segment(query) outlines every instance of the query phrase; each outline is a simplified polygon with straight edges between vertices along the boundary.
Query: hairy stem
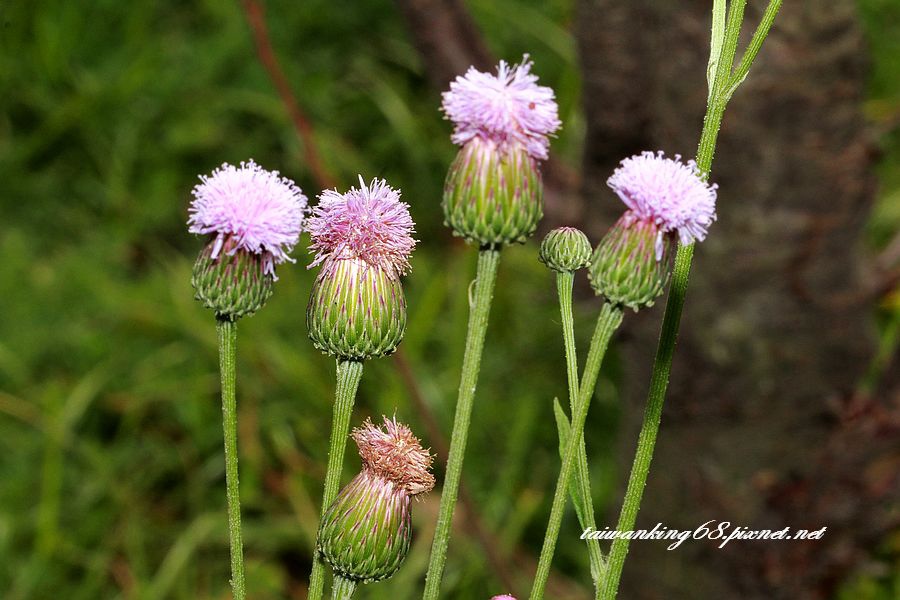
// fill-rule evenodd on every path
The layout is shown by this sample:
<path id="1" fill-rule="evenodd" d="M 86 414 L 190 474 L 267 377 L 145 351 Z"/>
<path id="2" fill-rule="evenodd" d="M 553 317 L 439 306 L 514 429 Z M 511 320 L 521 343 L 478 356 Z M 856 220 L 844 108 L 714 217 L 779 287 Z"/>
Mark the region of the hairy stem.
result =
<path id="1" fill-rule="evenodd" d="M 359 361 L 339 359 L 337 363 L 336 374 L 337 381 L 328 459 L 322 505 L 322 515 L 328 509 L 338 494 L 351 416 L 359 383 L 363 372 L 363 363 Z M 315 549 L 308 598 L 312 600 L 321 600 L 324 588 L 325 566 Z"/>
<path id="2" fill-rule="evenodd" d="M 240 498 L 238 472 L 236 398 L 236 322 L 220 316 L 217 320 L 217 328 L 220 364 L 224 444 L 226 475 L 226 489 L 231 565 L 231 583 L 234 600 L 244 600 L 245 596 Z"/>
<path id="3" fill-rule="evenodd" d="M 355 581 L 343 577 L 339 575 L 335 575 L 332 588 L 332 600 L 350 600 L 355 592 L 357 585 Z"/>
<path id="4" fill-rule="evenodd" d="M 604 302 L 593 336 L 584 371 L 575 412 L 572 417 L 571 429 L 555 491 L 549 520 L 534 582 L 530 596 L 531 600 L 540 600 L 543 596 L 549 574 L 565 508 L 567 492 L 578 449 L 583 442 L 583 431 L 589 407 L 604 356 L 612 335 L 621 323 L 623 317 L 622 308 Z"/>
<path id="5" fill-rule="evenodd" d="M 570 409 L 570 415 L 576 415 L 579 393 L 578 364 L 574 333 L 574 323 L 572 303 L 574 272 L 560 272 L 557 276 L 557 285 L 567 366 L 567 373 Z M 596 529 L 596 523 L 591 492 L 589 467 L 586 454 L 585 441 L 583 437 L 577 447 L 576 472 L 569 491 L 573 497 L 573 503 L 582 507 L 580 516 L 582 528 Z M 588 538 L 587 543 L 590 563 L 595 586 L 599 586 L 599 579 L 604 568 L 602 552 L 598 540 Z"/>
<path id="6" fill-rule="evenodd" d="M 457 403 L 439 512 L 432 547 L 423 598 L 427 600 L 437 600 L 446 559 L 452 519 L 456 503 L 475 393 L 500 256 L 500 250 L 492 248 L 482 248 L 479 252 L 477 271 L 471 307 Z"/>

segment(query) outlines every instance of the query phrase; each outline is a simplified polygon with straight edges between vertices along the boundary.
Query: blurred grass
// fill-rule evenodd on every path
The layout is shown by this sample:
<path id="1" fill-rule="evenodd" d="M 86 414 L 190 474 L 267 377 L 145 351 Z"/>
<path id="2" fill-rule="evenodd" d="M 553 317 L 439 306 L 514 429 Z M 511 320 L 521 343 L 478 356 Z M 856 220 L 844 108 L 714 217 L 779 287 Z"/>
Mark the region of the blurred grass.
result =
<path id="1" fill-rule="evenodd" d="M 238 2 L 39 2 L 0 3 L 0 195 L 4 219 L 0 237 L 0 544 L 0 595 L 5 599 L 227 599 L 228 566 L 215 333 L 212 317 L 193 301 L 188 272 L 202 241 L 185 234 L 186 209 L 197 174 L 250 157 L 295 179 L 311 197 L 318 191 L 303 161 L 303 149 L 256 56 Z M 361 174 L 382 176 L 405 191 L 422 240 L 407 285 L 411 322 L 403 345 L 425 400 L 446 433 L 450 429 L 467 313 L 466 295 L 475 253 L 452 240 L 442 226 L 438 203 L 444 172 L 454 153 L 422 65 L 391 2 L 266 1 L 274 47 L 311 122 L 323 160 L 346 187 Z M 317 521 L 333 389 L 333 363 L 310 348 L 303 315 L 312 278 L 299 249 L 297 265 L 282 268 L 276 294 L 264 311 L 240 323 L 238 362 L 241 474 L 249 587 L 257 598 L 301 598 Z M 553 280 L 529 245 L 504 253 L 464 480 L 513 570 L 528 578 L 515 549 L 539 545 L 558 462 L 551 399 L 565 394 L 564 368 Z M 557 88 L 565 128 L 554 144 L 556 154 L 576 164 L 583 130 L 573 41 L 569 33 L 572 8 L 569 0 L 500 1 L 470 4 L 495 53 L 512 60 L 529 51 L 544 82 Z M 887 0 L 864 1 L 876 59 L 870 110 L 874 118 L 900 113 L 899 40 L 896 5 Z M 355 419 L 394 411 L 427 439 L 423 424 L 389 358 L 367 364 Z M 614 475 L 610 446 L 617 416 L 614 355 L 599 387 L 601 397 L 589 420 L 598 507 L 607 501 Z M 503 590 L 474 540 L 456 534 L 445 589 L 448 597 L 475 598 Z M 414 598 L 425 569 L 437 494 L 416 506 L 417 544 L 402 571 L 390 581 L 363 588 L 361 598 Z M 884 193 L 871 227 L 873 246 L 880 247 L 900 225 L 895 195 L 900 193 L 900 142 L 895 134 L 885 138 Z M 587 561 L 579 540 L 562 537 L 556 565 L 587 583 Z M 581 324 L 594 318 L 596 305 L 575 307 Z M 347 478 L 359 463 L 348 459 Z"/>
<path id="2" fill-rule="evenodd" d="M 1 4 L 0 191 L 5 221 L 0 238 L 0 291 L 5 311 L 0 327 L 0 595 L 5 599 L 48 598 L 225 598 L 228 594 L 220 415 L 213 320 L 192 298 L 188 270 L 202 242 L 185 233 L 186 208 L 197 174 L 250 157 L 297 180 L 311 197 L 318 191 L 303 161 L 303 149 L 257 58 L 238 3 L 121 3 L 103 0 L 80 4 L 49 1 Z M 466 319 L 466 293 L 473 266 L 471 250 L 451 241 L 441 222 L 438 204 L 443 175 L 454 152 L 422 65 L 392 4 L 386 0 L 348 5 L 313 0 L 300 6 L 281 0 L 266 3 L 274 45 L 301 103 L 313 122 L 322 159 L 346 186 L 357 174 L 382 176 L 404 190 L 423 240 L 407 282 L 411 324 L 404 346 L 425 399 L 445 431 L 449 431 Z M 282 269 L 276 295 L 262 313 L 239 324 L 240 445 L 249 584 L 256 597 L 301 597 L 317 521 L 333 386 L 333 363 L 310 348 L 303 317 L 312 276 L 299 250 L 299 265 Z M 505 556 L 542 530 L 544 491 L 555 475 L 554 430 L 544 426 L 563 366 L 558 336 L 552 280 L 529 245 L 506 253 L 469 456 L 491 455 L 496 461 L 470 461 L 466 481 Z M 528 50 L 546 82 L 557 87 L 568 127 L 556 143 L 560 153 L 574 159 L 579 145 L 578 87 L 566 2 L 536 2 L 506 31 L 507 13 L 516 3 L 507 1 L 476 11 L 486 30 L 505 32 L 491 42 L 496 53 L 514 59 Z M 424 431 L 400 379 L 387 358 L 367 366 L 354 423 L 369 414 L 394 413 Z M 475 543 L 458 534 L 446 588 L 461 598 L 500 588 Z M 419 505 L 417 549 L 396 579 L 364 590 L 363 597 L 413 597 L 424 571 L 436 495 Z M 580 570 L 585 563 L 577 550 L 568 551 L 568 561 Z M 535 381 L 518 378 L 521 364 L 530 365 Z"/>

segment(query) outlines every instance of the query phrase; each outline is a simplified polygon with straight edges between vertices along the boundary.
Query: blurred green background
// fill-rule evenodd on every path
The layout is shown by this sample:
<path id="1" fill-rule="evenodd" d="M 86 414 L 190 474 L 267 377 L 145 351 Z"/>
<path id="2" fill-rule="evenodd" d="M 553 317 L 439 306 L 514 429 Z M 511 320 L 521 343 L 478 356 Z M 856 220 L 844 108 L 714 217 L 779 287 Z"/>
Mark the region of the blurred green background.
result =
<path id="1" fill-rule="evenodd" d="M 64 2 L 0 2 L 0 305 L 0 597 L 7 599 L 223 599 L 229 597 L 218 373 L 213 317 L 192 300 L 189 269 L 203 242 L 185 232 L 186 209 L 198 174 L 251 157 L 297 181 L 311 199 L 319 192 L 296 131 L 257 56 L 240 2 Z M 453 241 L 441 223 L 439 196 L 444 173 L 455 152 L 438 109 L 439 98 L 393 4 L 387 0 L 352 2 L 268 0 L 265 5 L 273 44 L 297 98 L 314 126 L 316 148 L 342 190 L 356 181 L 356 174 L 385 177 L 410 202 L 420 241 L 406 285 L 411 315 L 401 368 L 394 357 L 367 364 L 354 421 L 395 411 L 434 448 L 422 403 L 445 436 L 450 429 L 467 313 L 466 291 L 475 264 L 472 249 Z M 264 311 L 240 324 L 238 367 L 241 475 L 249 588 L 254 598 L 304 598 L 326 457 L 335 365 L 313 349 L 306 337 L 304 313 L 313 273 L 306 270 L 305 238 Z M 555 428 L 549 427 L 552 397 L 566 393 L 553 276 L 538 263 L 534 243 L 505 252 L 463 479 L 493 548 L 520 586 L 532 573 L 558 468 Z M 514 60 L 529 51 L 543 82 L 556 89 L 565 127 L 553 144 L 554 156 L 577 167 L 583 132 L 570 1 L 502 1 L 468 4 L 495 55 Z M 900 5 L 889 0 L 862 0 L 861 7 L 874 58 L 867 112 L 884 130 L 900 116 Z M 479 598 L 505 591 L 503 578 L 486 558 L 482 542 L 466 528 L 455 532 L 445 587 L 450 597 Z M 597 507 L 608 503 L 615 475 L 610 446 L 617 421 L 615 355 L 604 370 L 590 424 Z M 416 598 L 425 570 L 438 493 L 415 505 L 416 541 L 406 565 L 392 580 L 363 588 L 360 598 Z M 882 189 L 868 229 L 873 252 L 887 245 L 900 227 L 900 138 L 895 127 L 883 140 Z M 587 558 L 578 539 L 562 536 L 556 564 L 559 586 L 586 594 L 589 584 Z M 895 352 L 900 326 L 900 302 L 888 296 L 879 314 L 882 360 Z M 847 598 L 888 598 L 892 584 L 863 578 L 846 582 Z M 580 324 L 593 319 L 597 303 L 586 299 L 575 308 Z M 344 481 L 359 465 L 351 451 Z M 590 327 L 581 326 L 578 340 L 584 348 Z"/>

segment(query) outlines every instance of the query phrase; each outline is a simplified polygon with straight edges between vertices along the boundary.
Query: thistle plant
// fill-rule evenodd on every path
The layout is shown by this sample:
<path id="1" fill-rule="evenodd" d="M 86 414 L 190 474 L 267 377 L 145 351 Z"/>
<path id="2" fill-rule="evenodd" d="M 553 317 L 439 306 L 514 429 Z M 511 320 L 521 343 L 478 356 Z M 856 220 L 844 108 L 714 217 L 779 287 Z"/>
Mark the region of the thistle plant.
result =
<path id="1" fill-rule="evenodd" d="M 715 151 L 718 134 L 725 110 L 733 94 L 745 79 L 770 30 L 781 5 L 781 0 L 771 0 L 742 57 L 735 67 L 735 59 L 747 0 L 713 0 L 711 48 L 707 71 L 708 87 L 708 101 L 694 169 L 701 180 L 708 180 Z M 617 527 L 619 531 L 631 530 L 635 524 L 651 462 L 669 379 L 676 340 L 687 290 L 694 248 L 695 235 L 680 241 L 674 261 L 674 273 L 665 311 L 651 377 L 649 392 L 635 457 Z M 613 542 L 598 599 L 613 600 L 616 596 L 630 541 L 620 538 Z"/>
<path id="2" fill-rule="evenodd" d="M 426 578 L 424 599 L 437 600 L 446 557 L 452 519 L 456 503 L 474 398 L 500 254 L 503 246 L 523 242 L 533 234 L 542 215 L 542 184 L 540 163 L 548 157 L 549 138 L 561 125 L 552 89 L 537 84 L 537 77 L 531 73 L 532 64 L 525 55 L 521 64 L 513 66 L 501 61 L 495 76 L 470 68 L 466 74 L 457 78 L 443 95 L 442 109 L 455 126 L 451 140 L 462 147 L 449 170 L 445 183 L 442 204 L 446 223 L 456 235 L 479 246 L 478 264 L 471 305 L 458 397 L 438 518 Z"/>
<path id="3" fill-rule="evenodd" d="M 604 300 L 575 402 L 572 406 L 572 418 L 541 556 L 531 595 L 532 600 L 542 599 L 565 507 L 566 492 L 575 464 L 582 464 L 574 488 L 577 494 L 589 485 L 582 461 L 584 426 L 602 360 L 611 337 L 623 319 L 623 308 L 637 310 L 651 306 L 663 290 L 669 275 L 670 248 L 676 239 L 693 241 L 705 238 L 707 228 L 715 219 L 716 188 L 701 180 L 695 164 L 665 158 L 663 153 L 646 153 L 624 160 L 607 182 L 628 208 L 599 243 L 591 258 L 590 281 L 596 293 L 603 296 Z M 592 549 L 592 564 L 598 586 L 604 571 L 602 558 L 597 562 L 598 549 Z M 593 519 L 588 514 L 591 504 L 581 506 L 582 519 Z M 568 358 L 570 381 L 573 360 Z M 591 501 L 589 495 L 583 501 Z"/>
<path id="4" fill-rule="evenodd" d="M 239 318 L 253 314 L 263 306 L 272 294 L 276 264 L 292 260 L 289 256 L 300 235 L 307 199 L 293 182 L 263 169 L 251 160 L 237 167 L 225 163 L 209 176 L 201 176 L 201 183 L 194 187 L 188 222 L 190 232 L 211 237 L 194 265 L 192 279 L 196 299 L 215 312 L 218 336 L 222 392 L 227 504 L 231 561 L 231 584 L 235 600 L 244 600 L 245 594 L 238 470 L 235 380 L 236 354 L 236 323 Z"/>
<path id="5" fill-rule="evenodd" d="M 406 326 L 406 305 L 400 277 L 409 271 L 409 256 L 416 244 L 412 236 L 414 228 L 408 205 L 400 201 L 400 192 L 392 188 L 383 180 L 375 179 L 367 186 L 360 176 L 360 187 L 341 194 L 333 190 L 322 192 L 306 226 L 312 237 L 311 251 L 316 254 L 311 266 L 320 265 L 320 271 L 313 286 L 307 310 L 307 325 L 310 338 L 318 349 L 336 358 L 337 385 L 322 505 L 324 513 L 337 496 L 350 420 L 365 360 L 391 354 L 402 340 Z M 324 588 L 324 568 L 318 550 L 314 557 L 308 598 L 315 600 L 321 598 Z"/>
<path id="6" fill-rule="evenodd" d="M 358 585 L 382 580 L 390 577 L 399 569 L 409 550 L 412 536 L 411 517 L 411 499 L 432 490 L 435 480 L 430 471 L 433 458 L 406 426 L 384 416 L 382 428 L 377 427 L 369 420 L 353 431 L 352 436 L 358 447 L 363 466 L 361 471 L 338 495 L 324 513 L 317 536 L 317 551 L 334 571 L 333 599 L 340 600 L 350 599 Z"/>

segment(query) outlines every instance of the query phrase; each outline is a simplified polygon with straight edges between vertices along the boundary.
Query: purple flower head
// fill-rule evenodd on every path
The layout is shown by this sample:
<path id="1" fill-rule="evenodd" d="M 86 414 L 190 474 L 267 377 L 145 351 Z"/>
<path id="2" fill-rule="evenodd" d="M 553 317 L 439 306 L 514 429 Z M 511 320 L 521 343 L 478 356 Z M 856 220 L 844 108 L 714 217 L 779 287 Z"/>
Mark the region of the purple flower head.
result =
<path id="1" fill-rule="evenodd" d="M 552 88 L 537 85 L 538 77 L 530 73 L 533 64 L 525 54 L 520 65 L 509 66 L 505 61 L 500 61 L 496 75 L 480 72 L 471 66 L 464 76 L 459 76 L 450 85 L 450 90 L 442 94 L 442 108 L 448 118 L 456 124 L 451 140 L 460 146 L 477 136 L 495 142 L 502 148 L 514 143 L 522 144 L 533 158 L 544 161 L 548 156 L 549 141 L 548 137 L 560 128 L 561 122 L 558 117 L 558 109 Z"/>
<path id="2" fill-rule="evenodd" d="M 516 600 L 513 596 L 505 594 L 501 594 L 503 595 L 498 595 L 491 598 L 491 600 Z"/>
<path id="3" fill-rule="evenodd" d="M 393 276 L 405 274 L 409 269 L 409 256 L 416 244 L 416 240 L 411 236 L 414 232 L 414 223 L 409 212 L 409 206 L 400 200 L 400 191 L 392 188 L 383 180 L 375 179 L 367 186 L 360 175 L 360 187 L 341 194 L 334 190 L 327 190 L 319 195 L 319 201 L 307 223 L 307 229 L 313 238 L 309 249 L 317 254 L 310 267 L 317 265 L 329 258 L 358 258 L 371 266 L 380 267 Z"/>
<path id="4" fill-rule="evenodd" d="M 278 171 L 265 171 L 251 159 L 238 167 L 225 163 L 208 176 L 200 175 L 201 182 L 191 190 L 194 197 L 189 209 L 189 232 L 197 234 L 212 234 L 216 236 L 211 258 L 215 259 L 229 237 L 228 251 L 230 255 L 240 249 L 256 254 L 267 254 L 266 271 L 274 275 L 274 264 L 292 260 L 289 256 L 300 235 L 308 199 L 291 180 L 279 176 Z"/>
<path id="5" fill-rule="evenodd" d="M 662 238 L 665 233 L 677 232 L 682 245 L 705 239 L 708 227 L 716 220 L 715 208 L 717 186 L 702 181 L 696 164 L 693 160 L 683 163 L 679 154 L 673 159 L 665 158 L 663 152 L 654 153 L 646 151 L 638 155 L 624 159 L 607 182 L 629 209 L 632 217 L 654 222 L 661 230 L 656 245 L 657 259 L 662 255 Z"/>

